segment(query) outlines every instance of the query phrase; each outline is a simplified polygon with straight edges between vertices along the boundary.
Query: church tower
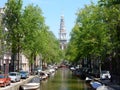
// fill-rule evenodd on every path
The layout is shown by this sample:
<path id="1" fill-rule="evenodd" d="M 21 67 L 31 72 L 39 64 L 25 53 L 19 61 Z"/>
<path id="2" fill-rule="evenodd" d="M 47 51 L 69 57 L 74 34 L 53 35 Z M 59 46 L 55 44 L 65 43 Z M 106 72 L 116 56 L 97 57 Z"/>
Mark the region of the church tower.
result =
<path id="1" fill-rule="evenodd" d="M 60 22 L 59 37 L 60 43 L 60 47 L 62 50 L 66 49 L 67 45 L 66 32 L 64 21 L 64 16 L 62 14 Z"/>

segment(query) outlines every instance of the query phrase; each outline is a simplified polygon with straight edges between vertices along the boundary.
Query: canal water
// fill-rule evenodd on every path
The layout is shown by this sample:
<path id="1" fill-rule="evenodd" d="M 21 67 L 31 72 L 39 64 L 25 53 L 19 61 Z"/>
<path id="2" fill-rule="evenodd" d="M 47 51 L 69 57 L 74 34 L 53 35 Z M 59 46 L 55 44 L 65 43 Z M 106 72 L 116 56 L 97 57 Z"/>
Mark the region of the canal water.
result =
<path id="1" fill-rule="evenodd" d="M 72 73 L 69 69 L 65 68 L 60 68 L 62 69 L 57 70 L 55 74 L 56 75 L 51 76 L 51 77 L 44 81 L 41 81 L 40 90 L 90 90 L 86 85 L 84 81 L 79 79 L 79 78 L 76 77 L 72 75 Z"/>

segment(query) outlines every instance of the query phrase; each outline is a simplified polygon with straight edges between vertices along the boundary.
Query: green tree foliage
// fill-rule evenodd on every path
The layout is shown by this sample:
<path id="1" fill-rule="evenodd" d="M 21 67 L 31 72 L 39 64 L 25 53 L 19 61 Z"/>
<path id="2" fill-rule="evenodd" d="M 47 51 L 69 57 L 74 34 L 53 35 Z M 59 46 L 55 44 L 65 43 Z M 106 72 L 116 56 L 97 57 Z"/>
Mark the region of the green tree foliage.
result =
<path id="1" fill-rule="evenodd" d="M 78 46 L 79 38 L 78 40 L 80 31 L 79 28 L 80 27 L 76 24 L 73 29 L 71 33 L 71 38 L 66 51 L 66 56 L 67 60 L 73 61 L 76 60 L 77 55 L 79 54 Z"/>
<path id="2" fill-rule="evenodd" d="M 28 51 L 30 52 L 31 60 L 35 60 L 33 58 L 38 54 L 39 50 L 39 44 L 38 39 L 40 31 L 45 25 L 44 24 L 44 17 L 42 16 L 42 12 L 40 8 L 38 6 L 28 5 L 23 12 L 22 17 L 22 26 L 21 28 L 23 29 L 24 37 L 23 41 L 24 43 L 23 48 Z"/>
<path id="3" fill-rule="evenodd" d="M 2 47 L 1 49 L 2 45 L 2 15 L 0 13 L 0 56 L 2 53 Z"/>
<path id="4" fill-rule="evenodd" d="M 17 71 L 18 69 L 19 71 L 19 54 L 21 50 L 22 38 L 23 38 L 22 29 L 20 28 L 21 22 L 21 14 L 22 4 L 22 0 L 8 0 L 6 4 L 5 11 L 4 23 L 6 28 L 7 28 L 8 31 L 6 33 L 6 40 L 7 44 L 6 42 L 7 47 L 9 50 L 9 52 L 11 48 L 12 53 L 12 57 L 13 57 L 11 62 L 12 62 L 13 67 L 14 67 L 14 63 L 16 59 L 16 55 L 18 59 Z"/>
<path id="5" fill-rule="evenodd" d="M 30 58 L 32 64 L 34 61 L 34 57 L 36 57 L 38 55 L 42 54 L 42 56 L 44 60 L 44 61 L 49 62 L 53 61 L 58 59 L 59 54 L 58 51 L 59 53 L 59 48 L 58 48 L 59 46 L 58 41 L 55 37 L 52 32 L 50 32 L 48 27 L 45 24 L 44 17 L 42 16 L 42 12 L 40 8 L 38 6 L 28 5 L 25 9 L 23 13 L 23 24 L 24 36 L 25 36 L 23 42 L 24 40 L 24 46 L 23 46 L 25 50 L 25 52 L 27 51 L 28 56 L 32 56 Z"/>
<path id="6" fill-rule="evenodd" d="M 45 62 L 47 62 L 51 63 L 52 61 L 52 63 L 57 62 L 59 61 L 61 56 L 60 57 L 60 52 L 59 43 L 57 39 L 53 34 L 51 31 L 46 30 L 42 30 L 40 34 L 41 34 L 41 39 L 40 40 L 42 41 L 40 45 L 42 45 L 41 48 L 41 50 L 42 48 L 41 53 Z"/>
<path id="7" fill-rule="evenodd" d="M 99 5 L 102 6 L 107 6 L 108 7 L 113 5 L 120 4 L 120 0 L 99 0 Z"/>
<path id="8" fill-rule="evenodd" d="M 120 62 L 119 57 L 120 59 L 120 0 L 100 0 L 99 4 L 101 8 L 102 7 L 104 9 L 105 15 L 104 15 L 106 19 L 104 20 L 108 26 L 108 30 L 110 31 L 111 40 L 112 44 L 113 47 L 112 52 L 110 56 L 111 58 L 112 56 L 113 67 L 115 67 L 114 70 L 115 73 L 117 69 L 118 72 L 120 67 L 120 66 L 119 62 L 120 64 L 119 60 Z M 119 71 L 118 73 L 120 74 Z"/>
<path id="9" fill-rule="evenodd" d="M 94 59 L 98 59 L 98 57 L 104 61 L 102 62 L 113 63 L 109 65 L 108 66 L 111 71 L 120 75 L 120 73 L 115 71 L 119 71 L 120 66 L 119 62 L 120 54 L 120 0 L 99 0 L 98 5 L 91 4 L 90 6 L 86 6 L 82 9 L 78 11 L 77 16 L 76 23 L 71 33 L 71 38 L 68 47 L 70 49 L 68 49 L 66 54 L 68 59 L 72 59 L 74 61 L 84 58 L 88 60 Z M 73 49 L 73 53 L 72 51 Z"/>
<path id="10" fill-rule="evenodd" d="M 0 39 L 1 41 L 2 33 L 2 15 L 0 13 Z"/>
<path id="11" fill-rule="evenodd" d="M 108 33 L 109 33 L 109 30 L 107 30 L 107 26 L 103 20 L 102 12 L 103 14 L 102 8 L 101 8 L 98 6 L 91 4 L 93 5 L 87 6 L 84 7 L 86 8 L 79 10 L 79 12 L 77 14 L 76 24 L 73 29 L 71 35 L 70 44 L 68 45 L 69 49 L 72 49 L 67 52 L 70 53 L 69 57 L 74 57 L 75 60 L 75 57 L 78 61 L 80 58 L 84 58 L 91 59 L 92 56 L 96 57 L 103 56 L 103 55 L 106 51 L 106 54 L 111 52 L 110 51 L 109 48 L 111 47 L 110 36 Z M 72 51 L 73 49 L 73 53 Z"/>
<path id="12" fill-rule="evenodd" d="M 8 30 L 7 35 L 7 42 L 10 43 L 12 49 L 12 53 L 15 54 L 20 53 L 18 52 L 25 54 L 29 60 L 31 65 L 33 65 L 35 62 L 37 56 L 42 55 L 43 59 L 47 62 L 55 62 L 60 59 L 60 52 L 61 52 L 59 48 L 59 43 L 55 36 L 54 36 L 52 32 L 50 32 L 48 27 L 45 23 L 45 22 L 44 18 L 42 14 L 42 10 L 37 6 L 33 6 L 35 5 L 31 4 L 27 6 L 23 9 L 22 8 L 22 0 L 8 0 L 7 5 L 6 3 L 5 15 L 4 22 Z M 19 64 L 19 59 L 18 61 L 18 66 Z M 19 71 L 19 66 L 18 69 Z"/>
<path id="13" fill-rule="evenodd" d="M 20 29 L 20 25 L 21 21 L 20 23 L 21 15 L 22 1 L 23 0 L 8 0 L 7 4 L 6 5 L 5 12 L 5 16 L 4 21 L 5 25 L 8 30 L 8 35 L 7 33 L 8 39 L 7 37 L 7 42 L 12 44 L 12 52 L 14 53 L 18 52 L 18 48 L 20 48 L 20 44 L 22 36 L 22 30 Z"/>

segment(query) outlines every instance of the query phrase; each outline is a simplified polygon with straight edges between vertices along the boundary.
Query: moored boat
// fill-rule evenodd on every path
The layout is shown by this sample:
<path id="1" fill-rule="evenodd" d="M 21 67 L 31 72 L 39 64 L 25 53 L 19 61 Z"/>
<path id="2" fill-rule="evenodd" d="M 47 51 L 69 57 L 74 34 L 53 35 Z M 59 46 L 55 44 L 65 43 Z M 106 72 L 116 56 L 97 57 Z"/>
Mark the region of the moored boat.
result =
<path id="1" fill-rule="evenodd" d="M 21 86 L 23 90 L 35 90 L 39 88 L 40 87 L 40 83 L 29 83 L 25 84 Z"/>
<path id="2" fill-rule="evenodd" d="M 91 81 L 90 84 L 93 89 L 97 89 L 100 85 L 101 87 L 102 85 L 100 82 L 96 81 Z"/>
<path id="3" fill-rule="evenodd" d="M 44 71 L 41 71 L 41 73 L 40 71 L 38 75 L 41 80 L 44 80 L 48 78 L 48 74 Z"/>
<path id="4" fill-rule="evenodd" d="M 40 86 L 40 78 L 39 77 L 35 77 L 33 78 L 27 83 L 20 86 L 21 89 L 19 90 L 37 90 Z"/>
<path id="5" fill-rule="evenodd" d="M 90 83 L 92 80 L 92 78 L 88 77 L 86 77 L 85 81 L 87 82 L 85 83 Z"/>
<path id="6" fill-rule="evenodd" d="M 103 86 L 99 86 L 96 90 L 115 90 L 113 89 L 112 88 L 108 86 L 102 85 Z"/>

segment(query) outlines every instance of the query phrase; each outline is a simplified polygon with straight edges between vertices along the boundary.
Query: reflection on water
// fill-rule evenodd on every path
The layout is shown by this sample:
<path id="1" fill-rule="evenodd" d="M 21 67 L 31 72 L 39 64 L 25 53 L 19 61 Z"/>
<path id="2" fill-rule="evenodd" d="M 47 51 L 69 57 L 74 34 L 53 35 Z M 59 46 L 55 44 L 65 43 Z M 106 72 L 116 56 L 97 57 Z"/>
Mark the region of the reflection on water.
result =
<path id="1" fill-rule="evenodd" d="M 40 85 L 41 83 L 40 90 L 88 90 L 85 85 L 84 81 L 81 80 L 73 76 L 72 76 L 71 72 L 67 69 L 65 68 L 61 68 L 63 69 L 58 70 L 55 75 L 46 80 L 41 82 Z"/>

